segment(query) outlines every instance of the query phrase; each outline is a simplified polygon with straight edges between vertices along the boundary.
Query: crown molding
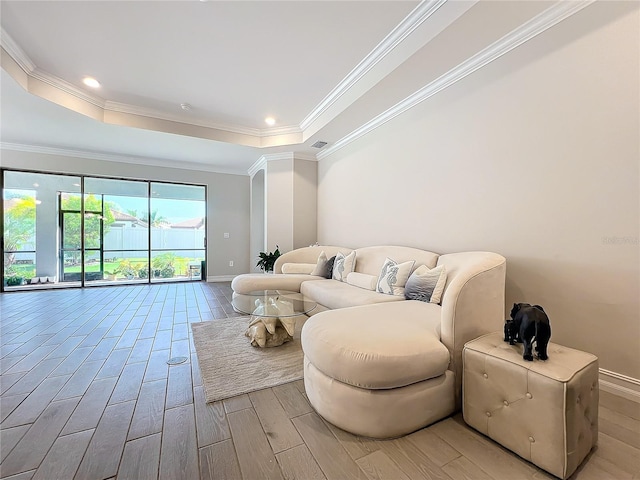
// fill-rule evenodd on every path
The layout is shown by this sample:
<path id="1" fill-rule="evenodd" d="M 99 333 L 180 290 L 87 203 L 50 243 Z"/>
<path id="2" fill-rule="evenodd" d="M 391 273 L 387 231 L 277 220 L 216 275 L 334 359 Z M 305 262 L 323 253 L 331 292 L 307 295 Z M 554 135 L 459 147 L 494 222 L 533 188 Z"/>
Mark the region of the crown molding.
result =
<path id="1" fill-rule="evenodd" d="M 22 69 L 25 73 L 29 74 L 35 70 L 36 66 L 27 55 L 8 33 L 4 28 L 0 28 L 0 44 L 5 50 Z"/>
<path id="2" fill-rule="evenodd" d="M 213 168 L 205 163 L 187 162 L 180 160 L 169 160 L 137 156 L 111 154 L 89 151 L 32 145 L 4 142 L 0 142 L 0 149 L 7 150 L 51 155 L 62 156 L 103 161 L 142 165 L 187 170 L 203 171 L 213 173 L 228 174 L 246 176 L 246 173 L 240 170 Z"/>
<path id="3" fill-rule="evenodd" d="M 62 92 L 101 108 L 104 109 L 106 102 L 100 97 L 89 93 L 62 79 L 36 67 L 32 72 L 28 73 L 29 77 L 40 81 L 57 89 Z"/>
<path id="4" fill-rule="evenodd" d="M 329 147 L 318 153 L 317 158 L 321 160 L 331 155 L 351 143 L 452 85 L 479 69 L 485 66 L 593 3 L 596 0 L 581 0 L 579 1 L 560 1 L 550 7 L 463 62 L 385 111 L 339 140 Z"/>
<path id="5" fill-rule="evenodd" d="M 427 19 L 441 7 L 448 0 L 424 0 L 369 53 L 301 122 L 300 127 L 304 131 L 315 121 L 367 73 Z"/>
<path id="6" fill-rule="evenodd" d="M 130 114 L 175 122 L 220 130 L 232 133 L 263 138 L 264 137 L 302 133 L 301 129 L 297 126 L 285 126 L 262 129 L 248 127 L 235 124 L 224 124 L 211 121 L 204 119 L 195 119 L 187 115 L 173 114 L 149 108 L 116 102 L 111 101 L 107 101 L 104 106 L 105 110 L 120 113 Z"/>
<path id="7" fill-rule="evenodd" d="M 315 155 L 298 152 L 281 152 L 283 153 L 266 154 L 262 155 L 247 171 L 248 175 L 252 177 L 259 171 L 266 168 L 267 162 L 278 160 L 294 160 L 317 161 L 317 157 Z"/>
<path id="8" fill-rule="evenodd" d="M 267 161 L 264 155 L 262 155 L 248 170 L 247 172 L 250 177 L 253 177 L 258 171 L 266 169 L 266 165 Z"/>

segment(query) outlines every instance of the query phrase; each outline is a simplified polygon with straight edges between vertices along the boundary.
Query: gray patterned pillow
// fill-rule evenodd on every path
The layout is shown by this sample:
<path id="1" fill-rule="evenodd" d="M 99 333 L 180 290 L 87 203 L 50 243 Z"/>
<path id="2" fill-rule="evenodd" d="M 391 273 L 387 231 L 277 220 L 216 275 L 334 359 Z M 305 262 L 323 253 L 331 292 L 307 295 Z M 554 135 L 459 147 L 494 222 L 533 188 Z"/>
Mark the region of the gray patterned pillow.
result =
<path id="1" fill-rule="evenodd" d="M 446 271 L 443 265 L 430 269 L 423 265 L 416 269 L 406 282 L 404 294 L 406 299 L 411 300 L 418 300 L 430 303 L 440 303 L 442 294 L 446 283 Z"/>
<path id="2" fill-rule="evenodd" d="M 399 264 L 390 258 L 386 258 L 381 270 L 376 286 L 376 291 L 381 293 L 400 296 L 404 295 L 404 288 L 408 278 L 415 263 L 415 261 L 409 261 Z"/>
<path id="3" fill-rule="evenodd" d="M 346 256 L 340 252 L 336 255 L 333 267 L 332 274 L 332 278 L 342 282 L 346 282 L 347 275 L 355 269 L 356 254 L 354 250 L 353 252 Z"/>

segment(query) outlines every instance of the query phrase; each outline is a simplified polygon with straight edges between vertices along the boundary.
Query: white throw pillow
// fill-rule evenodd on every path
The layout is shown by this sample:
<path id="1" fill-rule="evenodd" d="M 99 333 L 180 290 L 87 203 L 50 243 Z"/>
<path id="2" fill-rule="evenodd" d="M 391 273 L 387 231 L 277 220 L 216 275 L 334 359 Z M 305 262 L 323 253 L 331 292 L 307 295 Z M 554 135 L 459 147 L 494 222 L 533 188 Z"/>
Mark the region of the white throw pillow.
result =
<path id="1" fill-rule="evenodd" d="M 414 271 L 406 283 L 405 290 L 405 298 L 409 300 L 418 300 L 430 303 L 440 303 L 442 294 L 446 283 L 447 274 L 444 265 L 439 266 L 431 269 L 423 265 Z"/>
<path id="2" fill-rule="evenodd" d="M 314 269 L 311 273 L 311 275 L 320 276 L 325 276 L 326 272 L 328 258 L 323 250 L 318 257 L 316 265 Z"/>
<path id="3" fill-rule="evenodd" d="M 336 255 L 333 268 L 332 278 L 341 282 L 345 282 L 348 274 L 355 270 L 356 252 L 354 251 L 346 256 L 340 252 Z"/>
<path id="4" fill-rule="evenodd" d="M 390 258 L 386 258 L 381 270 L 376 286 L 376 292 L 392 295 L 403 296 L 404 294 L 404 288 L 413 267 L 416 261 L 409 261 L 399 264 Z"/>

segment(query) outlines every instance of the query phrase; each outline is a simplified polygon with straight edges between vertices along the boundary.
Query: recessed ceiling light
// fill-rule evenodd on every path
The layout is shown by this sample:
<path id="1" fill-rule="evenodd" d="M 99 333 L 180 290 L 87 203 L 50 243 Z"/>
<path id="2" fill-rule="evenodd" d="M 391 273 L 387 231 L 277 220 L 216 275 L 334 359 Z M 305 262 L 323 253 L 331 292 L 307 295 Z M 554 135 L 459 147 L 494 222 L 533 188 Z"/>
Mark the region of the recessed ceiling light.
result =
<path id="1" fill-rule="evenodd" d="M 86 77 L 83 79 L 83 83 L 87 86 L 93 88 L 99 88 L 100 86 L 100 84 L 95 78 L 91 77 Z"/>
<path id="2" fill-rule="evenodd" d="M 193 108 L 192 107 L 189 103 L 181 103 L 180 106 L 183 110 L 188 111 L 189 111 Z"/>
<path id="3" fill-rule="evenodd" d="M 275 118 L 271 117 L 266 117 L 265 119 L 265 123 L 270 126 L 271 126 L 275 125 L 276 121 Z"/>

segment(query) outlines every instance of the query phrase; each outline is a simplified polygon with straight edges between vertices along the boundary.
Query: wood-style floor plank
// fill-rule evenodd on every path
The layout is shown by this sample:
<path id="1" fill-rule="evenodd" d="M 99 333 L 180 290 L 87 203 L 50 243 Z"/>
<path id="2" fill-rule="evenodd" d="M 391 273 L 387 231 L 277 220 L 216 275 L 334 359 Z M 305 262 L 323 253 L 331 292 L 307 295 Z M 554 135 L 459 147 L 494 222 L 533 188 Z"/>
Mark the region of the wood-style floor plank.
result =
<path id="1" fill-rule="evenodd" d="M 131 352 L 132 348 L 126 348 L 122 349 L 113 349 L 105 361 L 102 367 L 96 376 L 96 378 L 106 378 L 114 376 L 120 376 L 127 360 Z"/>
<path id="2" fill-rule="evenodd" d="M 117 377 L 101 379 L 94 380 L 83 396 L 63 430 L 61 435 L 65 435 L 89 429 L 96 429 L 104 410 L 116 384 Z"/>
<path id="3" fill-rule="evenodd" d="M 231 435 L 224 409 L 223 402 L 206 403 L 205 395 L 203 387 L 194 387 L 194 398 L 196 421 L 198 446 L 202 447 L 231 438 Z"/>
<path id="4" fill-rule="evenodd" d="M 252 408 L 252 405 L 247 394 L 244 394 L 226 399 L 223 400 L 224 409 L 227 414 L 244 409 L 248 408 Z"/>
<path id="5" fill-rule="evenodd" d="M 136 402 L 132 401 L 106 407 L 103 415 L 97 427 L 78 470 L 75 478 L 79 480 L 85 479 L 89 480 L 99 478 L 103 479 L 116 475 L 126 439 L 127 432 Z"/>
<path id="6" fill-rule="evenodd" d="M 454 480 L 494 480 L 480 468 L 465 457 L 461 456 L 453 460 L 443 467 L 443 469 L 449 477 Z"/>
<path id="7" fill-rule="evenodd" d="M 73 374 L 69 380 L 59 392 L 55 400 L 80 396 L 84 394 L 92 382 L 101 367 L 103 363 L 102 359 L 97 361 L 86 362 Z M 55 378 L 63 378 L 61 377 L 52 377 Z"/>
<path id="8" fill-rule="evenodd" d="M 235 449 L 232 441 L 229 439 L 201 448 L 199 452 L 200 479 L 205 480 L 223 480 L 238 479 L 242 478 L 236 455 Z M 298 477 L 302 480 L 303 477 Z"/>
<path id="9" fill-rule="evenodd" d="M 293 382 L 277 386 L 272 389 L 288 416 L 291 418 L 309 413 L 313 411 L 313 408 Z"/>
<path id="10" fill-rule="evenodd" d="M 322 420 L 316 413 L 310 413 L 295 418 L 292 420 L 307 446 L 328 480 L 357 479 L 364 479 L 368 477 L 359 467 L 349 455 Z"/>
<path id="11" fill-rule="evenodd" d="M 175 407 L 165 411 L 165 421 L 162 436 L 162 445 L 159 476 L 159 480 L 173 480 L 179 478 L 191 479 L 198 478 L 199 472 L 194 408 L 192 404 Z"/>
<path id="12" fill-rule="evenodd" d="M 170 352 L 169 348 L 164 350 L 151 351 L 143 381 L 148 382 L 161 379 L 168 379 L 169 366 L 166 362 L 169 360 Z"/>
<path id="13" fill-rule="evenodd" d="M 532 465 L 516 456 L 509 454 L 497 447 L 495 443 L 478 433 L 462 426 L 451 417 L 432 426 L 431 430 L 446 442 L 492 477 L 497 479 L 517 477 L 523 479 L 529 479 L 537 472 Z"/>
<path id="14" fill-rule="evenodd" d="M 370 480 L 410 480 L 408 476 L 383 452 L 378 450 L 357 460 L 356 462 L 365 473 Z"/>
<path id="15" fill-rule="evenodd" d="M 32 425 L 24 425 L 0 430 L 0 464 L 3 463 L 5 458 L 18 443 L 29 429 Z M 0 469 L 0 475 L 1 473 L 1 467 Z"/>
<path id="16" fill-rule="evenodd" d="M 372 439 L 354 435 L 335 426 L 324 419 L 325 424 L 333 434 L 350 456 L 355 460 L 367 455 L 379 449 L 379 444 Z"/>
<path id="17" fill-rule="evenodd" d="M 143 383 L 129 430 L 128 439 L 130 440 L 153 434 L 162 432 L 162 428 L 164 417 L 164 407 L 166 392 L 166 380 L 158 380 L 150 382 Z"/>
<path id="18" fill-rule="evenodd" d="M 86 430 L 72 434 L 58 437 L 44 459 L 33 478 L 35 480 L 70 479 L 74 477 L 80 463 L 95 430 Z"/>
<path id="19" fill-rule="evenodd" d="M 283 477 L 273 452 L 270 447 L 267 437 L 261 426 L 258 416 L 253 409 L 247 408 L 228 414 L 227 416 L 241 471 L 244 479 L 282 479 Z"/>
<path id="20" fill-rule="evenodd" d="M 275 455 L 282 471 L 283 475 L 286 480 L 295 480 L 299 479 L 312 480 L 325 480 L 326 478 L 322 471 L 306 446 L 307 445 L 300 445 Z"/>
<path id="21" fill-rule="evenodd" d="M 18 406 L 2 423 L 2 428 L 6 428 L 31 423 L 33 423 L 48 406 L 62 387 L 72 376 L 63 376 L 47 378 L 25 399 Z"/>
<path id="22" fill-rule="evenodd" d="M 193 403 L 193 392 L 191 370 L 190 362 L 182 364 L 170 366 L 169 371 L 166 400 L 166 404 L 165 408 L 168 409 L 183 405 L 188 405 Z"/>
<path id="23" fill-rule="evenodd" d="M 596 455 L 616 465 L 621 469 L 626 472 L 636 475 L 640 474 L 640 450 L 608 435 L 603 433 L 599 433 L 598 444 Z"/>
<path id="24" fill-rule="evenodd" d="M 31 393 L 46 378 L 62 363 L 63 358 L 45 359 L 27 373 L 23 372 L 6 376 L 11 376 L 20 375 L 21 377 L 10 389 L 5 392 L 7 396 L 17 395 L 25 393 Z M 74 373 L 73 371 L 65 373 L 68 374 Z"/>
<path id="25" fill-rule="evenodd" d="M 145 371 L 146 365 L 145 363 L 135 363 L 125 365 L 110 399 L 108 404 L 114 404 L 137 399 Z"/>
<path id="26" fill-rule="evenodd" d="M 52 445 L 54 444 L 66 422 L 79 402 L 79 398 L 73 398 L 50 403 L 6 458 L 2 466 L 2 476 L 8 476 L 38 468 Z"/>
<path id="27" fill-rule="evenodd" d="M 250 393 L 249 397 L 269 442 L 274 453 L 278 453 L 303 443 L 302 439 L 290 420 L 287 414 L 275 395 L 272 389 L 265 389 Z"/>
<path id="28" fill-rule="evenodd" d="M 158 472 L 160 460 L 161 442 L 161 433 L 147 436 L 126 442 L 117 478 L 124 480 L 154 480 L 158 478 Z"/>
<path id="29" fill-rule="evenodd" d="M 447 464 L 460 456 L 459 452 L 446 442 L 443 442 L 439 436 L 435 434 L 432 427 L 426 429 L 422 429 L 405 437 L 405 440 L 410 442 L 430 459 L 436 466 L 441 467 Z"/>
<path id="30" fill-rule="evenodd" d="M 402 468 L 403 472 L 413 480 L 425 479 L 426 480 L 449 480 L 449 476 L 430 458 L 412 442 L 406 437 L 403 437 L 392 440 L 385 440 L 377 442 L 380 449 L 392 460 Z"/>

